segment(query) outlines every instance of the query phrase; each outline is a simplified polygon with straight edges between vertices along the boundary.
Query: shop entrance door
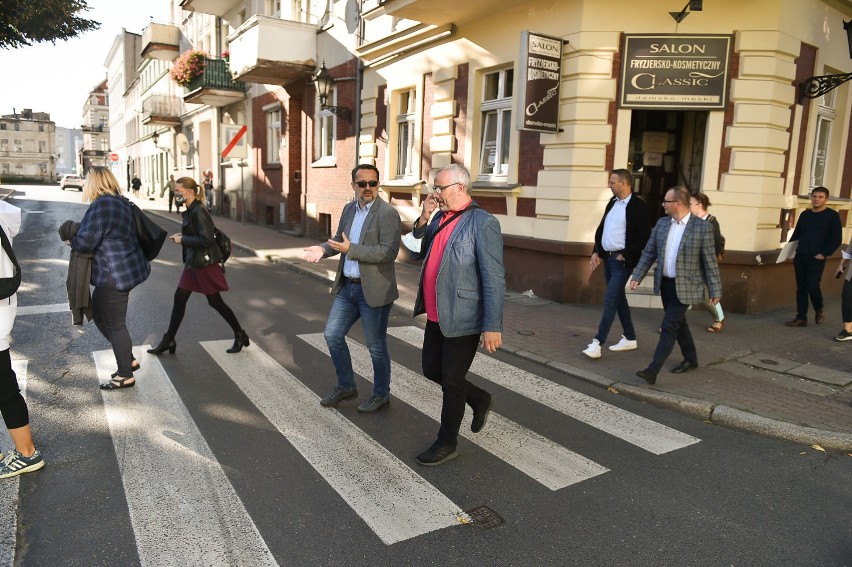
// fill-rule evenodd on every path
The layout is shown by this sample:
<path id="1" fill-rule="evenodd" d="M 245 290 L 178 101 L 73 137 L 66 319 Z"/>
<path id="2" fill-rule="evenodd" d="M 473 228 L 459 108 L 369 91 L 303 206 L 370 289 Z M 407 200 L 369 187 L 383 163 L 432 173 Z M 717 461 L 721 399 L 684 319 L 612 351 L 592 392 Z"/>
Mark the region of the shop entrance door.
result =
<path id="1" fill-rule="evenodd" d="M 628 165 L 634 176 L 634 191 L 646 200 L 654 222 L 663 215 L 662 204 L 666 191 L 673 186 L 683 185 L 693 192 L 699 192 L 701 188 L 705 139 L 708 113 L 700 111 L 669 111 L 636 110 L 632 112 L 629 155 L 631 159 Z"/>

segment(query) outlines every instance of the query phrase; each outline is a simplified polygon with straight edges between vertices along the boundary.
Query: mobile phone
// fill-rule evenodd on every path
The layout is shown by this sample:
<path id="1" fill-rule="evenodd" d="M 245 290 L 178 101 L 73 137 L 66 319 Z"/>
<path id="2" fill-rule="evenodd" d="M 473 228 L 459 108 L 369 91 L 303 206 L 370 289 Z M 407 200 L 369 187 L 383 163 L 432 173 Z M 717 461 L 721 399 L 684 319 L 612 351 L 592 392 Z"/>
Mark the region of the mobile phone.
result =
<path id="1" fill-rule="evenodd" d="M 843 274 L 845 270 L 845 265 L 844 267 L 839 269 L 836 273 L 835 275 L 835 279 L 839 279 Z"/>

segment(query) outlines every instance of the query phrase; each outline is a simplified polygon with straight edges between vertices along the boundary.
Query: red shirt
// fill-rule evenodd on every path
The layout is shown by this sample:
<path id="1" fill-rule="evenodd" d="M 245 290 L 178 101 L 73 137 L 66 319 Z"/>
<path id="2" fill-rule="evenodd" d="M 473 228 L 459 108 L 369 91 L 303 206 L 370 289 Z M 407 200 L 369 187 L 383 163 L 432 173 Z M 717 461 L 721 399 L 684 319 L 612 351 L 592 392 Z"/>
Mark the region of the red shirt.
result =
<path id="1" fill-rule="evenodd" d="M 438 322 L 437 293 L 437 279 L 442 259 L 447 243 L 456 224 L 461 216 L 460 212 L 471 203 L 471 199 L 457 210 L 445 213 L 440 222 L 440 226 L 450 224 L 434 237 L 424 270 L 423 289 L 423 297 L 428 321 Z"/>

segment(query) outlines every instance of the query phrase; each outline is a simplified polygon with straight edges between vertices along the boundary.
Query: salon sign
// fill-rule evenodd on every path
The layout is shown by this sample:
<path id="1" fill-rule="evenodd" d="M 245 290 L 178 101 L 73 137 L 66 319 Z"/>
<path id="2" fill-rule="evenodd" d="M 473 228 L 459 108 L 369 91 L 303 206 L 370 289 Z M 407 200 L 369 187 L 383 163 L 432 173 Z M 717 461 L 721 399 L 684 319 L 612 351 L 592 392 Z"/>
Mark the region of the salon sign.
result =
<path id="1" fill-rule="evenodd" d="M 519 64 L 521 74 L 518 79 L 519 99 L 522 105 L 517 114 L 517 129 L 552 133 L 559 132 L 559 114 L 562 56 L 562 39 L 543 35 L 527 31 L 521 33 L 521 50 Z"/>
<path id="2" fill-rule="evenodd" d="M 625 34 L 624 39 L 619 105 L 624 108 L 666 109 L 670 110 L 693 109 L 724 109 L 726 105 L 729 80 L 729 67 L 732 35 L 665 35 Z"/>

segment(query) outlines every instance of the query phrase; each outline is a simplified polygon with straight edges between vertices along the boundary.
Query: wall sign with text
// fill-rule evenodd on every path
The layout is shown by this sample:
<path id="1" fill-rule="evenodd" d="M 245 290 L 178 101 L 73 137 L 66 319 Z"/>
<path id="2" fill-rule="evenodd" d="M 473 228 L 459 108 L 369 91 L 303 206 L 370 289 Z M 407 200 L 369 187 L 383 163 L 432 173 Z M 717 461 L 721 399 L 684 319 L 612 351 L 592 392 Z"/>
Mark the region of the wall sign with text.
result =
<path id="1" fill-rule="evenodd" d="M 732 37 L 728 35 L 665 35 L 625 34 L 622 55 L 622 69 L 619 105 L 624 108 L 676 109 L 724 109 L 727 101 L 730 55 Z"/>
<path id="2" fill-rule="evenodd" d="M 552 133 L 559 132 L 559 113 L 562 55 L 562 39 L 525 31 L 521 35 L 520 71 L 518 81 L 519 99 L 523 105 L 518 113 L 517 129 Z"/>

